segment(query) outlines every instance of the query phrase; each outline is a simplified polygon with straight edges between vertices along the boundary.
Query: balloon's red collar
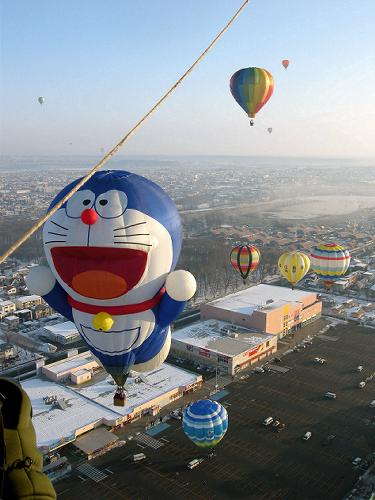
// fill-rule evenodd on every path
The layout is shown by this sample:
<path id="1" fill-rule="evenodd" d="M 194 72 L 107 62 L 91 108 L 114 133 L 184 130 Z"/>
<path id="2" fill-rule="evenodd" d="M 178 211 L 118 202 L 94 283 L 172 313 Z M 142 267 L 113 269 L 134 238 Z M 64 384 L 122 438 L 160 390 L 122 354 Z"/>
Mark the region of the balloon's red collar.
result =
<path id="1" fill-rule="evenodd" d="M 165 288 L 161 288 L 157 294 L 152 298 L 143 302 L 134 304 L 123 305 L 115 306 L 111 306 L 103 305 L 101 306 L 83 303 L 78 301 L 74 299 L 68 295 L 68 302 L 71 307 L 79 311 L 88 313 L 92 314 L 96 314 L 102 312 L 106 312 L 112 315 L 124 315 L 137 313 L 145 311 L 150 309 L 156 306 L 161 300 L 165 292 Z"/>

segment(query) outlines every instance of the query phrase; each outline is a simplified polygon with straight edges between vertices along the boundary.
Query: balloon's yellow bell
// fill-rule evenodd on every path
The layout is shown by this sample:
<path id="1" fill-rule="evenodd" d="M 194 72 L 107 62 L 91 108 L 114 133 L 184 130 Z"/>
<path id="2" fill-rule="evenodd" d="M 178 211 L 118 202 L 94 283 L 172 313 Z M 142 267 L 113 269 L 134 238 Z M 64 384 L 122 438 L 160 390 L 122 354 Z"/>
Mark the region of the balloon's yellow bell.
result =
<path id="1" fill-rule="evenodd" d="M 105 312 L 101 312 L 97 314 L 93 317 L 92 323 L 93 327 L 97 330 L 105 332 L 106 331 L 110 330 L 113 325 L 114 321 L 111 315 Z"/>

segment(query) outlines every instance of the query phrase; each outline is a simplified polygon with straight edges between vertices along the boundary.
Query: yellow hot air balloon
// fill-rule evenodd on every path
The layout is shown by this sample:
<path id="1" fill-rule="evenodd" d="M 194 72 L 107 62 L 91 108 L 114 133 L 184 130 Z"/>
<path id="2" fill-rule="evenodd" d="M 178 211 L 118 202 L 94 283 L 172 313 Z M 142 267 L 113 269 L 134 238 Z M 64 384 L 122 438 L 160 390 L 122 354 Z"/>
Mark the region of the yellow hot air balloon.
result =
<path id="1" fill-rule="evenodd" d="M 309 270 L 310 266 L 310 261 L 309 257 L 305 254 L 301 252 L 297 251 L 287 252 L 281 255 L 278 261 L 278 265 L 279 271 L 291 284 L 293 289 L 296 284 L 306 275 Z"/>

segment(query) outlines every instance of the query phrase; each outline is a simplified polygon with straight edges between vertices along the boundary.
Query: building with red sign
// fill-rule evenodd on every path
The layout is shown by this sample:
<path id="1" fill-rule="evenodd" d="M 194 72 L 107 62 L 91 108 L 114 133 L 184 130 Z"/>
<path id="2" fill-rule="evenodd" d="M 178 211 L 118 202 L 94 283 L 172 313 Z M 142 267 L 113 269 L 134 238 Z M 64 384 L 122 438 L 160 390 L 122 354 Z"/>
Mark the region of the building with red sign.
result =
<path id="1" fill-rule="evenodd" d="M 233 375 L 239 371 L 275 353 L 277 349 L 277 335 L 260 333 L 225 322 L 213 320 L 208 320 L 191 325 L 174 332 L 172 337 L 171 354 L 179 358 L 189 359 L 195 363 L 207 367 L 218 368 L 221 372 Z"/>
<path id="2" fill-rule="evenodd" d="M 235 293 L 201 306 L 201 320 L 214 319 L 225 321 L 261 332 L 275 334 L 280 338 L 320 317 L 322 309 L 322 304 L 319 293 L 309 292 L 277 286 L 261 284 Z"/>

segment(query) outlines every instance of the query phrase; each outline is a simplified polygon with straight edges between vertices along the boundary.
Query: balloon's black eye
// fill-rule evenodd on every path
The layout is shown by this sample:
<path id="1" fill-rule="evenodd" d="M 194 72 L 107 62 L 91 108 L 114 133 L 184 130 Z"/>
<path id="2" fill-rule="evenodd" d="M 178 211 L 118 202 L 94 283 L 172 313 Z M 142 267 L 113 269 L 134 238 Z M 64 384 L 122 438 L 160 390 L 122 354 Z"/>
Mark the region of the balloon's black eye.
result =
<path id="1" fill-rule="evenodd" d="M 83 202 L 83 206 L 84 205 L 86 206 L 90 204 L 90 200 L 89 199 L 85 199 Z"/>
<path id="2" fill-rule="evenodd" d="M 105 206 L 108 202 L 108 200 L 104 199 L 102 200 L 100 200 L 99 203 L 100 205 Z"/>

